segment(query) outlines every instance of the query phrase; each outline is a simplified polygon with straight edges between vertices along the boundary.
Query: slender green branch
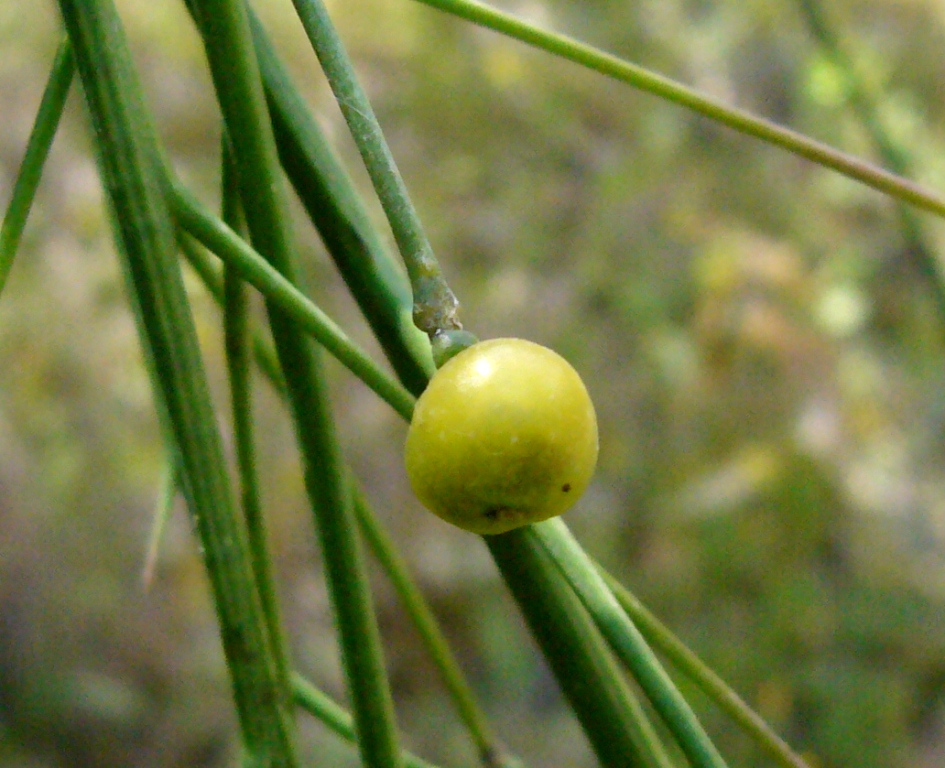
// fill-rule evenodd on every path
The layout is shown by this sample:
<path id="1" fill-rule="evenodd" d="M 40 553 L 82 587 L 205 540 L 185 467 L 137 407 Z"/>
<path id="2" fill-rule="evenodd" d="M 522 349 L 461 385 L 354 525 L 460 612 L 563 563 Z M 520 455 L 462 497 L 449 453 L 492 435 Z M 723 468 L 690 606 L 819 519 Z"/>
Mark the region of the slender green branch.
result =
<path id="1" fill-rule="evenodd" d="M 419 396 L 433 371 L 428 338 L 413 324 L 411 312 L 412 298 L 409 282 L 373 225 L 360 196 L 348 174 L 328 142 L 256 17 L 251 15 L 254 38 L 280 158 L 283 168 L 389 361 L 408 390 Z"/>
<path id="2" fill-rule="evenodd" d="M 453 701 L 475 744 L 484 766 L 499 766 L 505 764 L 507 760 L 486 718 L 467 683 L 429 606 L 410 574 L 409 569 L 385 530 L 371 509 L 361 489 L 352 483 L 356 516 L 363 535 L 397 592 L 403 605 L 418 631 L 430 656 L 441 675 Z"/>
<path id="3" fill-rule="evenodd" d="M 458 318 L 458 302 L 446 283 L 416 211 L 367 97 L 357 80 L 352 63 L 321 0 L 293 0 L 294 4 L 355 141 L 387 217 L 408 272 L 413 291 L 415 325 L 431 337 L 442 331 L 462 328 Z"/>
<path id="4" fill-rule="evenodd" d="M 412 415 L 414 397 L 377 366 L 344 332 L 340 327 L 218 218 L 205 209 L 189 192 L 177 184 L 172 197 L 180 226 L 240 273 L 241 277 L 252 284 L 275 306 L 307 333 L 311 335 L 344 365 L 388 403 L 408 422 Z"/>
<path id="5" fill-rule="evenodd" d="M 485 541 L 500 571 L 584 730 L 603 768 L 668 768 L 672 766 L 641 705 L 618 667 L 599 630 L 549 555 L 525 527 L 495 536 L 484 536 Z"/>
<path id="6" fill-rule="evenodd" d="M 297 324 L 298 320 L 272 302 L 267 302 L 273 337 L 285 379 L 303 465 L 305 483 L 321 545 L 328 586 L 338 628 L 343 663 L 356 724 L 361 759 L 367 768 L 397 768 L 401 763 L 392 700 L 368 578 L 350 500 L 348 484 L 321 366 L 321 351 Z M 294 252 L 278 158 L 266 104 L 246 7 L 244 0 L 193 0 L 192 5 L 203 37 L 213 80 L 233 152 L 247 227 L 253 246 L 290 284 L 295 283 Z"/>
<path id="7" fill-rule="evenodd" d="M 0 292 L 1 296 L 19 244 L 48 152 L 56 132 L 75 71 L 75 61 L 69 39 L 65 37 L 58 48 L 15 184 L 10 202 L 0 227 Z"/>
<path id="8" fill-rule="evenodd" d="M 783 741 L 759 715 L 755 712 L 714 672 L 647 609 L 633 594 L 611 575 L 598 566 L 599 571 L 621 606 L 649 643 L 668 658 L 679 669 L 698 685 L 700 689 L 749 734 L 781 768 L 811 768 L 808 764 Z"/>
<path id="9" fill-rule="evenodd" d="M 356 733 L 351 715 L 325 694 L 310 683 L 299 674 L 293 674 L 291 680 L 296 703 L 320 721 L 335 733 L 351 743 L 356 743 Z M 402 754 L 404 768 L 437 768 L 432 764 L 427 762 L 405 750 Z"/>
<path id="10" fill-rule="evenodd" d="M 178 241 L 181 251 L 214 300 L 222 310 L 225 302 L 224 291 L 224 277 L 222 268 L 217 259 L 213 258 L 203 245 L 192 237 L 179 232 Z M 285 384 L 275 351 L 258 328 L 252 328 L 252 338 L 254 359 L 264 375 L 279 395 L 286 396 Z"/>
<path id="11" fill-rule="evenodd" d="M 620 606 L 591 561 L 560 518 L 530 526 L 528 531 L 547 551 L 570 584 L 615 652 L 628 667 L 674 736 L 694 768 L 724 768 L 726 764 L 687 703 L 664 670 L 637 628 Z"/>
<path id="12" fill-rule="evenodd" d="M 851 56 L 847 52 L 822 9 L 818 0 L 796 0 L 810 31 L 826 56 L 842 75 L 853 110 L 882 159 L 892 171 L 902 176 L 909 175 L 910 160 L 908 151 L 896 143 L 885 127 L 876 100 L 859 74 Z M 919 219 L 910 208 L 900 203 L 897 208 L 907 253 L 918 272 L 926 281 L 932 291 L 943 329 L 945 327 L 945 279 L 935 254 L 926 242 Z"/>
<path id="13" fill-rule="evenodd" d="M 612 78 L 680 105 L 742 133 L 752 136 L 838 172 L 890 196 L 945 218 L 945 196 L 801 134 L 702 94 L 677 82 L 560 34 L 543 30 L 513 16 L 473 0 L 416 0 L 424 4 L 444 11 L 579 64 Z"/>
<path id="14" fill-rule="evenodd" d="M 257 588 L 265 615 L 274 661 L 283 686 L 289 686 L 288 652 L 279 607 L 272 559 L 261 501 L 254 440 L 249 298 L 245 283 L 233 267 L 224 269 L 224 340 L 231 395 L 231 405 L 241 501 Z M 240 229 L 241 217 L 238 187 L 231 153 L 224 137 L 222 149 L 222 218 L 233 230 Z"/>
<path id="15" fill-rule="evenodd" d="M 174 223 L 167 199 L 167 179 L 160 147 L 147 112 L 117 10 L 111 0 L 60 0 L 59 4 L 70 37 L 94 129 L 95 146 L 130 292 L 145 331 L 143 341 L 154 365 L 180 461 L 182 486 L 199 536 L 221 629 L 222 643 L 231 675 L 244 746 L 256 765 L 289 768 L 296 765 L 293 740 L 291 691 L 280 687 L 253 574 L 245 531 L 231 492 L 223 448 L 203 368 L 194 325 L 178 262 Z"/>

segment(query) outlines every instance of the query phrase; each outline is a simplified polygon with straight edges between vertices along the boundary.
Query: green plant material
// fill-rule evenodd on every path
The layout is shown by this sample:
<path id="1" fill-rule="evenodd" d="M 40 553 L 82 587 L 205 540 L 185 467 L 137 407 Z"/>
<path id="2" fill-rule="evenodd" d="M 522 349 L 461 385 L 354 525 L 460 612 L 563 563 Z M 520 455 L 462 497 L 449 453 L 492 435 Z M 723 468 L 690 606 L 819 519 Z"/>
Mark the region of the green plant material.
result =
<path id="1" fill-rule="evenodd" d="M 473 0 L 416 0 L 422 3 L 526 43 L 677 104 L 737 131 L 754 137 L 856 180 L 878 191 L 945 218 L 945 196 L 801 134 L 702 94 L 677 82 L 561 34 L 547 31 Z"/>
<path id="2" fill-rule="evenodd" d="M 348 491 L 348 485 L 321 369 L 321 349 L 311 342 L 293 317 L 268 301 L 270 326 L 284 376 L 303 462 L 305 484 L 313 509 L 339 634 L 343 662 L 352 703 L 362 761 L 369 768 L 396 768 L 400 763 L 393 707 L 368 580 Z M 203 0 L 193 3 L 233 153 L 247 228 L 254 246 L 292 285 L 295 281 L 291 238 L 284 190 L 245 4 L 240 0 Z"/>
<path id="3" fill-rule="evenodd" d="M 173 506 L 178 488 L 178 481 L 174 463 L 174 457 L 168 457 L 160 477 L 158 497 L 152 517 L 152 525 L 148 541 L 142 575 L 142 584 L 146 592 L 150 588 L 154 578 L 160 553 L 160 549 L 167 523 L 173 510 Z"/>
<path id="4" fill-rule="evenodd" d="M 796 0 L 809 29 L 824 53 L 842 75 L 845 83 L 848 97 L 855 113 L 877 150 L 881 159 L 897 174 L 907 176 L 910 170 L 909 152 L 896 143 L 885 127 L 876 101 L 858 72 L 851 57 L 844 48 L 822 9 L 818 0 Z M 945 328 L 945 279 L 936 256 L 926 242 L 919 220 L 911 209 L 899 203 L 897 210 L 908 257 L 928 284 L 935 300 L 942 327 Z"/>
<path id="5" fill-rule="evenodd" d="M 413 316 L 415 325 L 432 338 L 439 331 L 462 328 L 458 315 L 458 303 L 444 278 L 370 103 L 357 80 L 352 64 L 321 0 L 292 0 L 344 116 L 387 217 L 410 278 L 414 301 Z"/>
<path id="6" fill-rule="evenodd" d="M 478 338 L 470 332 L 465 330 L 446 330 L 435 334 L 431 341 L 431 350 L 436 369 L 442 368 L 450 359 L 478 342 Z"/>
<path id="7" fill-rule="evenodd" d="M 1 295 L 14 260 L 49 150 L 56 132 L 75 71 L 75 62 L 70 42 L 66 37 L 59 45 L 30 136 L 26 150 L 0 230 L 0 291 Z"/>
<path id="8" fill-rule="evenodd" d="M 224 340 L 231 395 L 231 405 L 241 501 L 257 588 L 266 619 L 272 652 L 282 684 L 288 687 L 289 669 L 287 646 L 283 631 L 271 555 L 261 501 L 255 454 L 253 419 L 252 374 L 248 293 L 244 282 L 232 267 L 224 269 Z M 234 229 L 240 229 L 241 217 L 238 188 L 231 154 L 224 138 L 222 149 L 222 219 Z"/>
<path id="9" fill-rule="evenodd" d="M 630 670 L 653 705 L 671 731 L 694 768 L 724 768 L 726 764 L 705 732 L 687 703 L 664 670 L 639 631 L 620 606 L 591 561 L 562 521 L 555 519 L 531 526 L 526 530 L 547 552 L 561 571 L 613 649 Z"/>
<path id="10" fill-rule="evenodd" d="M 291 681 L 296 702 L 301 707 L 315 717 L 335 733 L 351 743 L 356 742 L 356 733 L 351 715 L 326 695 L 298 674 L 293 674 Z M 405 750 L 402 754 L 403 768 L 437 768 L 433 765 Z"/>
<path id="11" fill-rule="evenodd" d="M 664 625 L 623 585 L 598 565 L 598 570 L 620 605 L 650 644 L 690 678 L 698 687 L 755 740 L 777 764 L 785 768 L 810 768 L 807 762 L 793 751 L 747 703 Z"/>
<path id="12" fill-rule="evenodd" d="M 166 196 L 167 182 L 160 149 L 145 107 L 117 12 L 110 0 L 61 0 L 60 6 L 74 51 L 93 125 L 98 159 L 131 292 L 147 334 L 145 343 L 154 362 L 180 457 L 182 486 L 198 532 L 219 619 L 224 650 L 231 673 L 244 746 L 257 766 L 296 766 L 291 719 L 291 692 L 280 687 L 265 627 L 265 619 L 256 589 L 245 533 L 230 490 L 225 461 L 177 257 L 174 224 Z"/>
<path id="13" fill-rule="evenodd" d="M 480 752 L 486 765 L 503 765 L 507 759 L 501 752 L 485 718 L 448 647 L 447 643 L 422 595 L 410 578 L 408 570 L 360 492 L 356 490 L 354 500 L 358 521 L 370 546 L 395 586 L 441 674 L 460 714 Z M 213 295 L 222 303 L 221 276 L 215 266 L 200 249 L 187 239 L 182 239 L 185 251 Z M 258 260 L 267 272 L 272 269 L 253 252 L 252 258 Z M 260 290 L 271 299 L 277 298 L 259 283 Z M 400 414 L 408 421 L 412 403 L 408 412 Z M 262 354 L 262 360 L 269 360 L 271 353 L 269 349 L 270 354 Z M 199 215 L 210 217 L 209 213 L 201 210 Z"/>
<path id="14" fill-rule="evenodd" d="M 179 233 L 178 243 L 183 254 L 217 304 L 223 309 L 225 300 L 224 274 L 221 266 L 199 242 L 192 237 Z M 258 328 L 252 328 L 253 355 L 256 363 L 268 381 L 281 396 L 285 396 L 285 384 L 276 354 L 270 342 L 266 340 Z"/>
<path id="15" fill-rule="evenodd" d="M 288 177 L 385 354 L 404 385 L 415 395 L 419 395 L 433 371 L 429 339 L 413 325 L 411 314 L 412 297 L 408 281 L 377 233 L 350 178 L 331 148 L 256 17 L 251 13 L 252 28 L 280 159 Z"/>
<path id="16" fill-rule="evenodd" d="M 249 245 L 180 186 L 175 186 L 173 197 L 177 218 L 180 226 L 237 271 L 243 279 L 252 284 L 297 327 L 313 337 L 405 419 L 409 421 L 413 412 L 414 398 L 407 390 L 377 366 L 369 356 L 350 340 L 341 328 Z"/>
<path id="17" fill-rule="evenodd" d="M 549 556 L 534 537 L 528 535 L 528 527 L 484 539 L 509 588 L 587 735 L 603 768 L 642 766 L 646 768 L 671 768 L 672 764 L 657 737 L 642 706 L 626 683 L 601 634 Z"/>
<path id="18" fill-rule="evenodd" d="M 479 752 L 482 763 L 486 766 L 502 766 L 508 761 L 463 674 L 428 604 L 411 576 L 406 563 L 369 505 L 360 488 L 352 482 L 354 506 L 360 528 L 370 548 L 390 580 L 444 681 L 451 698 Z"/>

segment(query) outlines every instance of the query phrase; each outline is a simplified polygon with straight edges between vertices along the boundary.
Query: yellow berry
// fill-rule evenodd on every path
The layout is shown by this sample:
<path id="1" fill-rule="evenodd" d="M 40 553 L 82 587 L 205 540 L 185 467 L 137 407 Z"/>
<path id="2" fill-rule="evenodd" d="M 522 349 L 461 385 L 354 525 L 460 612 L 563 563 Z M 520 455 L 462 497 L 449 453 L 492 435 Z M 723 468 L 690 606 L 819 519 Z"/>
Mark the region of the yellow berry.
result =
<path id="1" fill-rule="evenodd" d="M 437 371 L 417 403 L 406 441 L 405 457 L 408 476 L 418 498 L 432 513 L 462 528 L 481 534 L 496 534 L 562 514 L 584 493 L 594 471 L 599 446 L 595 410 L 580 376 L 564 358 L 549 349 L 522 339 L 495 339 L 475 344 L 457 355 Z"/>

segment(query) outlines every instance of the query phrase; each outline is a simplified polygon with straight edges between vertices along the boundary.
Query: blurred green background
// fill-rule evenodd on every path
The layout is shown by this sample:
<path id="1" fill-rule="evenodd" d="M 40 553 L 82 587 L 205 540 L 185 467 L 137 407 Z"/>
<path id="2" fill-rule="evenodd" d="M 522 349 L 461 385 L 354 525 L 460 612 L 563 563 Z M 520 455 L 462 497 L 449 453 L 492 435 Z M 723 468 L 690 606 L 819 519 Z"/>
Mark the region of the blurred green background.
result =
<path id="1" fill-rule="evenodd" d="M 893 204 L 859 185 L 655 99 L 406 0 L 330 2 L 471 329 L 482 337 L 521 336 L 555 347 L 580 369 L 599 408 L 602 459 L 594 485 L 566 519 L 586 546 L 632 588 L 818 768 L 853 766 L 928 768 L 945 764 L 945 322 L 906 247 Z M 179 502 L 149 590 L 141 584 L 144 555 L 163 459 L 150 396 L 106 221 L 78 88 L 70 98 L 16 265 L 0 302 L 0 766 L 233 766 L 237 753 L 228 685 L 201 563 Z M 427 515 L 410 495 L 400 460 L 405 426 L 365 388 L 331 363 L 336 410 L 347 455 L 419 576 L 502 738 L 532 766 L 591 766 L 595 760 L 478 539 Z M 583 0 L 522 0 L 501 5 L 852 152 L 876 156 L 849 108 L 848 83 L 808 33 L 796 0 Z M 824 4 L 918 180 L 945 190 L 945 4 L 931 0 L 836 0 Z M 285 611 L 296 665 L 319 685 L 344 697 L 331 620 L 288 422 L 266 384 L 259 380 L 259 448 Z M 200 45 L 180 3 L 125 0 L 119 3 L 162 137 L 179 172 L 205 199 L 217 204 L 219 124 Z M 0 3 L 0 206 L 7 201 L 60 32 L 55 3 Z M 401 726 L 410 747 L 445 766 L 472 765 L 475 756 L 387 583 L 375 573 L 379 607 Z M 365 177 L 289 4 L 256 2 L 323 125 L 365 190 Z M 375 353 L 366 329 L 311 230 L 299 218 L 299 257 L 316 300 Z M 222 420 L 227 408 L 218 313 L 191 274 L 192 298 Z M 697 693 L 686 688 L 732 766 L 765 765 L 759 753 Z M 309 764 L 355 766 L 354 752 L 300 714 Z M 923 236 L 933 253 L 945 253 L 945 226 L 923 217 Z"/>

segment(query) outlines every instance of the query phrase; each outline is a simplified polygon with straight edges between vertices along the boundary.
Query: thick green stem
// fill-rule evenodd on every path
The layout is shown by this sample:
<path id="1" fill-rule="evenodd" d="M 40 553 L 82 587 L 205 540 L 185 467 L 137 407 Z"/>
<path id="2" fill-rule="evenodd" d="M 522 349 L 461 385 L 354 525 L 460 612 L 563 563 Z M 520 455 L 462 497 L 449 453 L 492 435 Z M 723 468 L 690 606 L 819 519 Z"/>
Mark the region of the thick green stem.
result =
<path id="1" fill-rule="evenodd" d="M 670 768 L 670 762 L 646 717 L 645 712 L 626 683 L 603 638 L 571 589 L 541 546 L 529 536 L 526 529 L 517 529 L 501 535 L 483 537 L 492 555 L 591 743 L 603 768 Z"/>

